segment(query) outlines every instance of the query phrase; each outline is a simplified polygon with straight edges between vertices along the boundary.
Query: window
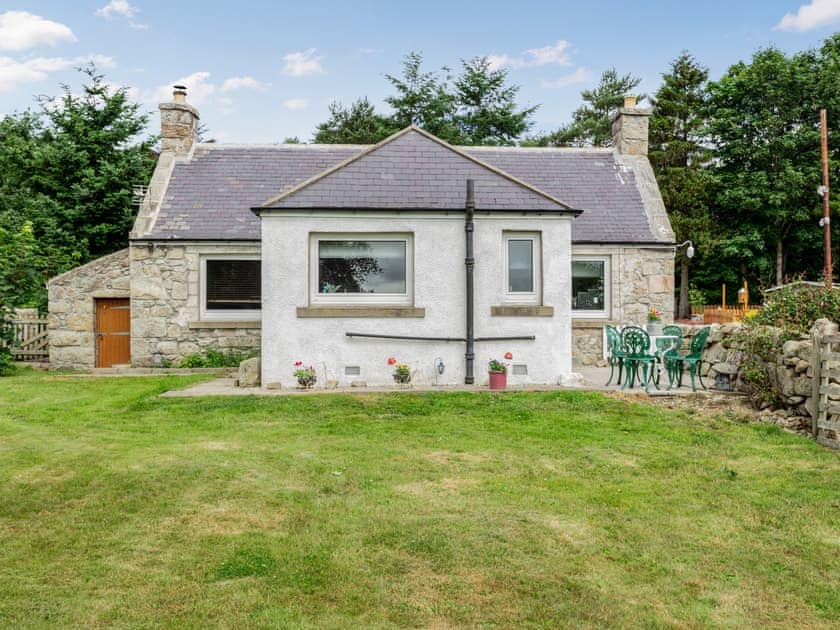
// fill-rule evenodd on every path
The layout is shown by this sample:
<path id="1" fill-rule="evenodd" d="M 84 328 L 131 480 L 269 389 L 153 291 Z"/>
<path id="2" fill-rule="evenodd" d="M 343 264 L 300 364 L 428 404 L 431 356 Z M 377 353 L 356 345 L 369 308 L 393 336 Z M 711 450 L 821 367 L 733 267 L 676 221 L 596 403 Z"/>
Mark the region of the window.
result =
<path id="1" fill-rule="evenodd" d="M 412 238 L 408 235 L 370 234 L 334 235 L 313 235 L 312 252 L 312 301 L 316 303 L 371 303 L 404 304 L 412 302 Z"/>
<path id="2" fill-rule="evenodd" d="M 540 238 L 539 233 L 528 233 L 506 232 L 504 238 L 506 281 L 505 302 L 539 304 L 541 300 L 541 276 L 540 263 L 541 259 Z"/>
<path id="3" fill-rule="evenodd" d="M 241 257 L 202 258 L 201 307 L 201 319 L 252 319 L 259 318 L 261 306 L 261 264 L 259 259 L 241 258 Z"/>
<path id="4" fill-rule="evenodd" d="M 572 262 L 572 309 L 574 315 L 583 316 L 608 317 L 609 313 L 609 257 L 575 257 Z"/>

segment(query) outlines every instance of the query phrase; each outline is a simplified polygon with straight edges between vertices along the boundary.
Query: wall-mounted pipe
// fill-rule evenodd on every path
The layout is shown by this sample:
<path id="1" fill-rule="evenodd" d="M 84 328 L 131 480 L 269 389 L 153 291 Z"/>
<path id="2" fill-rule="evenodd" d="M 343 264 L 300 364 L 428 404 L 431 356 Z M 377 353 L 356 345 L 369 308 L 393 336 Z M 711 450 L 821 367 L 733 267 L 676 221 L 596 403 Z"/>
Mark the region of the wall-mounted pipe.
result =
<path id="1" fill-rule="evenodd" d="M 466 254 L 465 260 L 466 274 L 466 338 L 465 359 L 466 369 L 464 382 L 469 385 L 474 383 L 474 361 L 475 357 L 474 346 L 474 270 L 475 263 L 474 252 L 474 215 L 475 209 L 474 180 L 466 179 L 465 226 Z"/>
<path id="2" fill-rule="evenodd" d="M 399 340 L 414 341 L 462 342 L 466 341 L 466 337 L 441 337 L 419 336 L 397 335 L 367 333 L 345 332 L 346 337 Z M 480 337 L 472 339 L 475 342 L 506 341 L 531 341 L 535 340 L 535 335 L 519 335 L 515 336 Z"/>

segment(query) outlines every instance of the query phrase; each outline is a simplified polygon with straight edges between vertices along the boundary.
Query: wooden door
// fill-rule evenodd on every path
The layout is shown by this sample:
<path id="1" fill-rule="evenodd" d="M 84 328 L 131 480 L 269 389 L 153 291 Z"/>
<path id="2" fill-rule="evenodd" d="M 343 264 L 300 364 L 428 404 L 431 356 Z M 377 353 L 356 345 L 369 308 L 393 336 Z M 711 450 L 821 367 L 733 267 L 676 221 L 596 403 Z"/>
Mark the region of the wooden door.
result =
<path id="1" fill-rule="evenodd" d="M 114 365 L 130 363 L 130 302 L 128 298 L 100 298 L 95 300 L 96 310 L 96 367 L 110 367 Z"/>

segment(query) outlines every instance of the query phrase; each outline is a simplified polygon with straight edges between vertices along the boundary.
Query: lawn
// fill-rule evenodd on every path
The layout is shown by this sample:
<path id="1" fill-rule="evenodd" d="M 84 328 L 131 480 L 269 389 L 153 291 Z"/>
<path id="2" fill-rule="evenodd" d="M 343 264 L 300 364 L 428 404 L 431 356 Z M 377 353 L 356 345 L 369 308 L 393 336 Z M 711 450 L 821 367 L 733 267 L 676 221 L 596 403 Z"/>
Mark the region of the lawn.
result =
<path id="1" fill-rule="evenodd" d="M 770 425 L 750 425 L 581 392 L 369 394 L 253 398 L 158 399 L 156 394 L 194 382 L 197 377 L 83 379 L 26 372 L 0 382 L 0 626 L 449 627 L 583 627 L 838 627 L 840 605 L 840 455 Z"/>

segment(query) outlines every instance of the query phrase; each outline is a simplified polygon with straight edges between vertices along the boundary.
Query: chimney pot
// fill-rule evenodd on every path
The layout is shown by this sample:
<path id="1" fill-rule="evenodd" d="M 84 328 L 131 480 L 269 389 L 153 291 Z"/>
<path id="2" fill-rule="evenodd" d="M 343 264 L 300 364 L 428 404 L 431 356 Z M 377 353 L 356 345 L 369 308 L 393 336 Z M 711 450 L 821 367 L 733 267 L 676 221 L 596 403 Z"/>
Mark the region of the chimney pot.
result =
<path id="1" fill-rule="evenodd" d="M 173 101 L 178 102 L 182 102 L 180 103 L 186 102 L 186 86 L 180 85 L 174 85 Z"/>
<path id="2" fill-rule="evenodd" d="M 624 95 L 624 108 L 635 108 L 637 105 L 637 97 L 634 95 Z"/>

